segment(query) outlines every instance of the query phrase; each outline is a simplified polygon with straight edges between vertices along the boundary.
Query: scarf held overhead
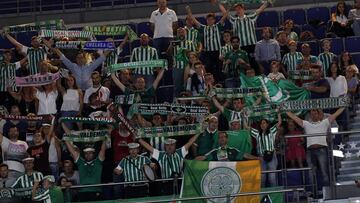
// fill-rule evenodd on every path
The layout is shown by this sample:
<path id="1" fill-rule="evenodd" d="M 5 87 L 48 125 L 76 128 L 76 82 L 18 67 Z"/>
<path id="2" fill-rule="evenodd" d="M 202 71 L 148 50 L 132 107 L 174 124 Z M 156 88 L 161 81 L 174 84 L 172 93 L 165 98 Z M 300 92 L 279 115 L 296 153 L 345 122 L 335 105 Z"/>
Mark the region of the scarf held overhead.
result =
<path id="1" fill-rule="evenodd" d="M 102 35 L 103 36 L 118 36 L 127 34 L 129 38 L 129 41 L 132 41 L 137 39 L 138 37 L 136 33 L 127 25 L 110 25 L 106 26 L 88 26 L 84 27 L 84 31 L 88 31 L 92 33 L 96 36 Z"/>
<path id="2" fill-rule="evenodd" d="M 74 49 L 93 50 L 97 50 L 101 49 L 102 50 L 114 50 L 115 48 L 115 46 L 113 42 L 101 41 L 59 41 L 54 45 L 58 48 L 63 49 Z"/>
<path id="3" fill-rule="evenodd" d="M 73 122 L 80 123 L 97 124 L 112 124 L 116 121 L 111 118 L 104 117 L 94 118 L 76 117 L 61 117 L 60 120 L 60 122 Z"/>
<path id="4" fill-rule="evenodd" d="M 63 138 L 61 138 L 65 141 L 80 142 L 96 142 L 106 140 L 108 133 L 108 131 L 106 130 L 98 130 L 90 131 L 86 130 L 84 131 L 74 131 L 69 134 L 64 134 Z"/>
<path id="5" fill-rule="evenodd" d="M 94 39 L 94 37 L 92 33 L 87 31 L 77 31 L 59 30 L 40 30 L 39 33 L 39 37 L 45 38 L 44 37 L 58 38 L 62 38 L 66 37 L 71 38 L 81 38 L 90 39 Z"/>
<path id="6" fill-rule="evenodd" d="M 134 69 L 147 67 L 154 68 L 158 68 L 158 67 L 167 69 L 168 65 L 167 60 L 161 59 L 157 59 L 159 60 L 138 61 L 134 62 L 129 62 L 111 65 L 111 66 L 107 68 L 107 71 L 110 73 L 115 72 L 119 70 L 130 69 Z"/>
<path id="7" fill-rule="evenodd" d="M 138 113 L 142 115 L 152 115 L 155 113 L 159 113 L 162 115 L 166 115 L 171 113 L 175 114 L 186 115 L 198 115 L 203 116 L 209 114 L 208 110 L 206 107 L 192 106 L 188 106 L 176 104 L 135 104 L 132 106 L 134 113 Z"/>
<path id="8" fill-rule="evenodd" d="M 186 125 L 166 126 L 158 127 L 140 128 L 138 131 L 137 138 L 143 138 L 162 137 L 168 137 L 181 136 L 197 134 L 202 133 L 203 129 L 201 124 L 188 124 L 190 125 Z"/>
<path id="9" fill-rule="evenodd" d="M 23 32 L 28 32 L 44 30 L 62 30 L 66 29 L 64 24 L 63 20 L 59 19 L 60 20 L 55 20 L 41 21 L 32 23 L 24 24 L 19 25 L 7 26 L 3 28 L 4 32 L 14 33 Z"/>
<path id="10" fill-rule="evenodd" d="M 41 74 L 31 75 L 24 77 L 15 77 L 15 82 L 17 87 L 23 87 L 36 86 L 40 86 L 50 84 L 59 79 L 60 77 L 60 72 L 55 72 L 57 73 L 49 73 L 42 75 Z"/>

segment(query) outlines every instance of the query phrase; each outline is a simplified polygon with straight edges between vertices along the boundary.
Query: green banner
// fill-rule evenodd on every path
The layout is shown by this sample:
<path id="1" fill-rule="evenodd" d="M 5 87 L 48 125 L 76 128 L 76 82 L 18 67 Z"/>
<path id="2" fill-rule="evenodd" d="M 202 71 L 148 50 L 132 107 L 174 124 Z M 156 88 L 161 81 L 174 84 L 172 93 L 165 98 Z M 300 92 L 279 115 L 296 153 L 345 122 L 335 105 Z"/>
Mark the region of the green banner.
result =
<path id="1" fill-rule="evenodd" d="M 97 124 L 111 124 L 115 123 L 115 120 L 111 118 L 99 117 L 101 118 L 94 118 L 76 117 L 61 117 L 60 120 L 60 122 L 73 122 L 80 123 Z"/>
<path id="2" fill-rule="evenodd" d="M 24 32 L 28 32 L 44 30 L 65 30 L 66 28 L 64 24 L 63 20 L 59 19 L 57 20 L 52 20 L 42 21 L 31 23 L 18 25 L 8 26 L 4 27 L 3 30 L 4 32 L 13 33 Z"/>
<path id="3" fill-rule="evenodd" d="M 167 137 L 184 136 L 188 135 L 199 134 L 203 132 L 203 129 L 201 124 L 190 124 L 188 125 L 184 125 L 168 126 L 156 127 L 144 128 L 140 128 L 137 133 L 137 138 L 143 138 L 162 137 Z"/>
<path id="4" fill-rule="evenodd" d="M 31 197 L 32 193 L 32 188 L 12 189 L 14 188 L 0 188 L 0 200 L 2 201 L 15 200 L 13 199 L 20 198 L 18 199 L 25 197 Z"/>
<path id="5" fill-rule="evenodd" d="M 300 101 L 288 101 L 281 104 L 281 110 L 284 111 L 308 110 L 315 109 L 330 109 L 349 106 L 350 100 L 350 98 L 346 97 L 338 97 L 336 98 L 331 98 L 315 99 Z"/>
<path id="6" fill-rule="evenodd" d="M 290 79 L 295 80 L 312 80 L 313 78 L 310 70 L 290 70 L 288 71 L 289 77 Z"/>
<path id="7" fill-rule="evenodd" d="M 135 31 L 134 31 L 127 25 L 108 25 L 104 26 L 86 26 L 84 27 L 84 31 L 88 31 L 92 32 L 95 36 L 103 35 L 104 36 L 116 36 L 123 35 L 127 34 L 129 38 L 129 41 L 132 41 L 138 39 L 138 37 Z"/>
<path id="8" fill-rule="evenodd" d="M 108 131 L 106 130 L 95 130 L 91 131 L 85 130 L 83 131 L 74 131 L 69 134 L 64 134 L 63 138 L 61 138 L 65 141 L 80 142 L 96 142 L 106 140 L 108 135 Z"/>
<path id="9" fill-rule="evenodd" d="M 133 62 L 129 62 L 111 65 L 112 66 L 108 67 L 107 68 L 108 73 L 116 72 L 116 71 L 125 69 L 129 69 L 146 68 L 144 67 L 153 68 L 158 68 L 158 67 L 167 69 L 168 66 L 167 61 L 168 60 L 162 59 L 158 59 L 158 60 L 140 61 Z"/>
<path id="10" fill-rule="evenodd" d="M 43 37 L 60 38 L 66 37 L 71 38 L 77 38 L 90 39 L 94 39 L 94 37 L 92 33 L 87 31 L 81 31 L 59 30 L 51 30 L 45 29 L 47 30 L 40 30 L 39 33 L 39 37 Z"/>
<path id="11" fill-rule="evenodd" d="M 206 107 L 196 106 L 189 106 L 177 104 L 148 104 L 139 103 L 132 105 L 130 110 L 128 114 L 132 113 L 130 114 L 138 113 L 142 115 L 152 115 L 155 113 L 159 113 L 163 115 L 167 115 L 167 114 L 171 113 L 179 115 L 190 115 L 197 116 L 195 115 L 204 116 L 208 114 L 209 114 L 208 110 Z"/>
<path id="12" fill-rule="evenodd" d="M 251 154 L 252 152 L 252 139 L 249 130 L 241 130 L 237 131 L 226 131 L 226 133 L 228 137 L 228 146 L 231 147 L 235 148 L 242 152 Z M 215 140 L 213 148 L 217 148 L 219 147 L 218 142 L 218 134 L 215 134 L 213 140 Z"/>

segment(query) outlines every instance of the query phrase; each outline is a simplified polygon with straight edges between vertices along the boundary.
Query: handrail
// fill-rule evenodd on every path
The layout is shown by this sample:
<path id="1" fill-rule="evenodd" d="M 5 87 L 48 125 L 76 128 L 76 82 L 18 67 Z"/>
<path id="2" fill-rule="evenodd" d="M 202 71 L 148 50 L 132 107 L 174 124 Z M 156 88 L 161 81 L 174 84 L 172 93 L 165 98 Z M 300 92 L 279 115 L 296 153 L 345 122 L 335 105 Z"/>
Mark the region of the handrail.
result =
<path id="1" fill-rule="evenodd" d="M 93 187 L 110 186 L 123 185 L 140 184 L 151 183 L 151 181 L 146 180 L 144 181 L 138 181 L 122 182 L 114 183 L 116 182 L 108 183 L 97 184 L 79 185 L 75 185 L 68 187 L 62 187 L 62 189 L 72 189 L 89 187 Z M 313 170 L 309 167 L 306 167 L 302 168 L 298 168 L 284 169 L 276 170 L 262 171 L 261 173 L 265 174 L 268 173 L 277 173 L 281 172 L 302 171 L 306 171 Z M 165 179 L 157 179 L 152 182 L 161 182 L 168 181 L 172 181 L 176 178 L 169 178 Z M 183 178 L 184 177 L 179 177 L 178 180 L 182 180 Z"/>
<path id="2" fill-rule="evenodd" d="M 325 136 L 329 134 L 338 135 L 351 134 L 356 133 L 360 133 L 360 130 L 356 129 L 357 130 L 345 131 L 337 132 L 331 133 L 333 132 L 324 133 L 308 134 L 291 135 L 288 135 L 284 136 L 285 139 L 288 138 L 305 137 L 310 137 Z"/>
<path id="3" fill-rule="evenodd" d="M 251 192 L 234 194 L 226 195 L 210 196 L 202 197 L 198 197 L 180 198 L 176 198 L 168 200 L 163 200 L 145 201 L 140 202 L 142 203 L 147 203 L 166 202 L 182 201 L 201 200 L 212 199 L 227 198 L 245 196 L 250 196 L 268 194 L 278 193 L 291 192 L 300 192 L 304 191 L 304 188 L 295 188 L 293 189 L 289 189 L 275 190 L 260 192 Z"/>

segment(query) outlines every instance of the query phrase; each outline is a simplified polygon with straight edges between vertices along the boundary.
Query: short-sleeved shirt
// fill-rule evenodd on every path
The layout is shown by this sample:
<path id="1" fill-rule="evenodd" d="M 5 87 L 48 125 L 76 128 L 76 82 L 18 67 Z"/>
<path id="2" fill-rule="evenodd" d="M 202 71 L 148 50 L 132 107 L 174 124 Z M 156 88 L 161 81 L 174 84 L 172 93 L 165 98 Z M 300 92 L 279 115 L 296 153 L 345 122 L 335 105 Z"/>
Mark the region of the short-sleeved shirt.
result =
<path id="1" fill-rule="evenodd" d="M 281 63 L 285 66 L 287 71 L 292 70 L 290 71 L 297 70 L 298 61 L 302 61 L 303 60 L 303 56 L 301 52 L 297 52 L 293 53 L 289 53 L 285 54 L 283 58 Z"/>
<path id="2" fill-rule="evenodd" d="M 236 131 L 228 131 L 226 132 L 228 139 L 228 147 L 236 148 L 237 149 L 242 152 L 251 154 L 250 153 L 252 152 L 252 141 L 251 139 L 249 130 L 240 130 Z M 214 142 L 213 148 L 215 149 L 219 147 L 219 146 L 218 142 Z M 218 136 L 216 134 L 214 137 L 214 140 L 218 140 Z"/>
<path id="3" fill-rule="evenodd" d="M 256 32 L 255 27 L 256 29 L 256 21 L 258 16 L 256 12 L 249 15 L 244 15 L 243 17 L 235 16 L 230 15 L 230 22 L 233 26 L 234 31 L 234 35 L 239 37 L 240 39 L 240 46 L 247 46 L 256 44 L 257 40 Z"/>
<path id="4" fill-rule="evenodd" d="M 14 184 L 13 183 L 12 188 L 31 188 L 33 185 L 35 181 L 41 181 L 43 178 L 43 174 L 39 172 L 35 171 L 30 175 L 30 176 L 26 174 L 21 175 L 23 176 L 18 177 Z"/>
<path id="5" fill-rule="evenodd" d="M 41 172 L 44 175 L 50 175 L 51 173 L 51 171 L 49 161 L 49 147 L 50 147 L 49 143 L 45 141 L 44 143 L 40 145 L 34 146 L 29 147 L 27 151 L 30 156 L 34 158 L 34 170 Z"/>
<path id="6" fill-rule="evenodd" d="M 192 27 L 188 28 L 190 27 L 185 26 L 186 32 L 187 30 L 185 39 L 193 42 L 193 44 L 197 46 L 201 41 L 201 37 L 198 30 L 196 28 Z"/>
<path id="7" fill-rule="evenodd" d="M 186 147 L 183 147 L 178 149 L 172 154 L 168 154 L 164 151 L 160 151 L 156 149 L 155 148 L 152 154 L 152 157 L 159 162 L 161 170 L 161 177 L 164 178 L 171 178 L 173 173 L 181 174 L 182 170 L 182 168 L 183 160 L 188 153 L 188 151 L 184 148 Z"/>
<path id="8" fill-rule="evenodd" d="M 225 71 L 229 77 L 230 76 L 236 77 L 240 75 L 240 71 L 241 72 L 245 73 L 245 69 L 238 65 L 238 60 L 241 59 L 245 61 L 245 62 L 249 64 L 249 58 L 247 52 L 244 51 L 240 49 L 236 51 L 230 51 L 225 54 L 224 61 L 229 60 L 231 60 L 231 63 L 226 66 L 225 69 L 226 69 Z"/>
<path id="9" fill-rule="evenodd" d="M 9 170 L 13 170 L 22 173 L 25 171 L 22 161 L 27 156 L 27 152 L 28 146 L 26 142 L 18 140 L 15 143 L 4 136 L 1 144 L 2 152 L 3 159 L 4 163 L 8 165 Z"/>
<path id="10" fill-rule="evenodd" d="M 271 127 L 268 133 L 264 133 L 260 134 L 259 130 L 252 128 L 251 129 L 251 136 L 252 136 L 256 139 L 257 143 L 257 151 L 259 155 L 263 155 L 265 151 L 274 151 L 275 149 L 275 140 L 277 132 L 277 126 L 275 125 L 272 127 Z"/>
<path id="11" fill-rule="evenodd" d="M 225 55 L 233 49 L 232 45 L 231 44 L 227 44 L 221 47 L 219 56 L 221 57 L 225 57 Z"/>
<path id="12" fill-rule="evenodd" d="M 21 51 L 26 54 L 28 59 L 29 65 L 29 69 L 30 75 L 32 75 L 40 73 L 39 68 L 39 62 L 43 61 L 43 60 L 47 59 L 47 53 L 44 47 L 35 48 L 33 47 L 28 48 L 30 47 L 23 46 Z"/>
<path id="13" fill-rule="evenodd" d="M 224 110 L 223 114 L 226 119 L 227 119 L 228 123 L 229 123 L 234 120 L 239 120 L 240 123 L 242 128 L 244 127 L 244 123 L 248 122 L 247 121 L 247 118 L 245 118 L 243 112 L 241 111 L 234 111 L 227 108 L 224 108 Z"/>
<path id="14" fill-rule="evenodd" d="M 149 158 L 141 155 L 138 155 L 136 159 L 134 159 L 129 156 L 121 160 L 117 167 L 118 170 L 123 170 L 124 178 L 125 178 L 125 182 L 140 181 L 146 180 L 142 169 L 144 164 L 150 164 L 151 162 Z"/>
<path id="15" fill-rule="evenodd" d="M 20 62 L 12 63 L 10 63 L 0 62 L 0 92 L 7 92 L 7 86 L 11 83 L 9 83 L 10 81 L 8 80 L 14 80 L 16 75 L 16 70 L 20 68 L 21 66 Z M 12 91 L 16 91 L 16 86 L 14 83 L 11 87 Z"/>
<path id="16" fill-rule="evenodd" d="M 331 124 L 330 125 L 329 119 L 325 119 L 320 122 L 312 123 L 314 122 L 305 121 L 304 119 L 303 124 L 303 126 L 305 134 L 318 134 L 322 133 L 326 134 Z M 311 147 L 310 146 L 315 144 L 325 146 L 327 146 L 326 136 L 317 136 L 315 137 L 307 137 L 307 147 Z"/>
<path id="17" fill-rule="evenodd" d="M 95 158 L 94 160 L 90 162 L 86 162 L 82 157 L 79 157 L 75 162 L 78 168 L 80 177 L 80 183 L 81 185 L 94 184 L 100 184 L 101 182 L 102 169 L 103 165 L 101 159 L 100 161 L 99 157 Z M 81 189 L 81 192 L 97 192 L 101 191 L 101 188 L 97 187 L 88 187 L 90 188 L 85 188 Z"/>
<path id="18" fill-rule="evenodd" d="M 235 148 L 229 147 L 221 147 L 214 149 L 209 152 L 206 154 L 205 155 L 207 161 L 239 161 L 243 160 L 244 154 L 244 153 Z"/>
<path id="19" fill-rule="evenodd" d="M 224 26 L 223 24 L 219 23 L 209 26 L 210 25 L 200 25 L 199 30 L 199 31 L 201 34 L 203 39 L 204 51 L 219 51 L 221 47 L 221 31 L 223 30 Z"/>
<path id="20" fill-rule="evenodd" d="M 311 86 L 318 87 L 325 86 L 327 87 L 327 91 L 323 93 L 319 93 L 311 91 L 310 98 L 312 99 L 329 98 L 330 96 L 330 87 L 329 82 L 325 79 L 323 78 L 315 82 L 313 82 Z"/>
<path id="21" fill-rule="evenodd" d="M 201 156 L 205 154 L 211 150 L 212 148 L 213 150 L 214 136 L 219 133 L 218 132 L 217 130 L 214 132 L 209 132 L 207 128 L 202 134 L 203 135 L 200 135 L 196 141 L 197 147 L 197 156 Z"/>
<path id="22" fill-rule="evenodd" d="M 135 94 L 134 98 L 134 102 L 132 103 L 151 103 L 152 100 L 155 95 L 155 90 L 153 86 L 150 86 L 152 87 L 146 89 L 145 91 L 141 91 L 135 90 L 128 88 L 125 89 L 125 93 L 123 94 L 127 95 L 131 94 Z"/>
<path id="23" fill-rule="evenodd" d="M 335 58 L 337 57 L 334 53 L 330 52 L 327 53 L 323 52 L 325 53 L 320 53 L 318 57 L 318 58 L 320 61 L 322 65 L 323 70 L 323 74 L 326 75 L 327 75 L 327 74 L 332 62 L 337 59 Z"/>
<path id="24" fill-rule="evenodd" d="M 177 15 L 176 14 L 174 10 L 167 8 L 167 10 L 163 13 L 160 12 L 159 9 L 156 10 L 152 12 L 150 19 L 150 23 L 151 23 L 155 24 L 155 28 L 153 37 L 154 39 L 159 38 L 173 38 L 173 26 L 172 28 L 173 23 L 178 21 Z"/>

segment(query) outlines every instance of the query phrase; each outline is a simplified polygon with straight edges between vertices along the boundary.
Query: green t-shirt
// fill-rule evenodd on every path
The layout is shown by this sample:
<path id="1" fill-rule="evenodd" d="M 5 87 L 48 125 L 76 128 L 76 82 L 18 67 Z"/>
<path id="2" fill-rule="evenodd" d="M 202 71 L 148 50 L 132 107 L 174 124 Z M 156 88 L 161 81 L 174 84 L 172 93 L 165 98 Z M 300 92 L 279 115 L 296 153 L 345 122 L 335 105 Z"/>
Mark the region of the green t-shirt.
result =
<path id="1" fill-rule="evenodd" d="M 100 184 L 101 182 L 102 168 L 102 162 L 98 157 L 94 160 L 90 162 L 87 162 L 81 157 L 80 156 L 76 162 L 77 167 L 78 167 L 80 179 L 80 183 L 81 185 L 94 184 Z M 87 188 L 83 188 L 79 191 L 84 192 L 101 192 L 101 187 L 91 187 Z"/>
<path id="2" fill-rule="evenodd" d="M 60 187 L 56 186 L 49 188 L 50 200 L 51 198 L 51 203 L 64 203 L 64 198 L 63 193 Z"/>
<path id="3" fill-rule="evenodd" d="M 205 155 L 207 161 L 239 161 L 243 160 L 244 153 L 235 148 L 231 147 L 227 147 L 221 148 L 223 147 L 219 147 L 212 150 L 206 154 Z"/>
<path id="4" fill-rule="evenodd" d="M 203 134 L 199 136 L 196 142 L 197 146 L 197 156 L 202 156 L 204 155 L 212 149 L 213 149 L 213 144 L 215 140 L 216 142 L 218 141 L 213 138 L 217 137 L 218 131 L 213 132 L 215 133 L 210 133 L 207 129 L 203 132 Z"/>
<path id="5" fill-rule="evenodd" d="M 245 69 L 241 66 L 243 65 L 238 65 L 238 60 L 241 59 L 245 61 L 245 62 L 249 64 L 249 58 L 247 52 L 244 51 L 239 49 L 240 50 L 238 50 L 234 52 L 233 50 L 226 53 L 224 59 L 224 61 L 231 60 L 231 63 L 225 66 L 225 74 L 226 72 L 227 76 L 231 76 L 233 77 L 240 76 L 240 72 L 241 72 L 245 73 Z"/>
<path id="6" fill-rule="evenodd" d="M 228 146 L 236 149 L 242 152 L 251 154 L 252 150 L 252 145 L 251 136 L 249 130 L 241 130 L 237 131 L 228 131 L 226 132 L 228 136 Z M 215 142 L 214 143 L 213 148 L 218 148 L 219 146 L 217 141 Z M 214 140 L 216 140 L 218 139 L 218 135 L 216 135 L 215 137 L 214 135 Z"/>
<path id="7" fill-rule="evenodd" d="M 131 89 L 130 88 L 126 88 L 124 94 L 127 95 L 131 94 L 135 94 L 134 98 L 134 102 L 132 103 L 151 103 L 153 98 L 154 98 L 155 94 L 155 90 L 153 86 L 151 86 L 144 91 L 140 91 Z"/>

